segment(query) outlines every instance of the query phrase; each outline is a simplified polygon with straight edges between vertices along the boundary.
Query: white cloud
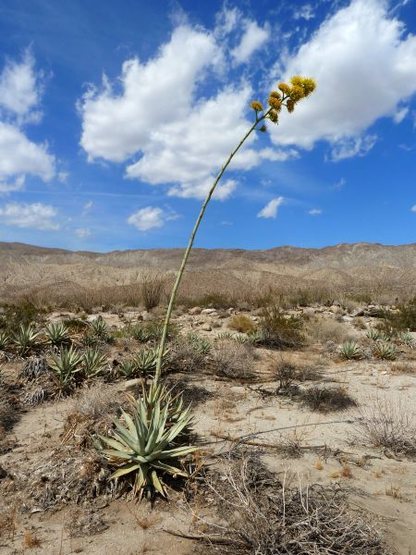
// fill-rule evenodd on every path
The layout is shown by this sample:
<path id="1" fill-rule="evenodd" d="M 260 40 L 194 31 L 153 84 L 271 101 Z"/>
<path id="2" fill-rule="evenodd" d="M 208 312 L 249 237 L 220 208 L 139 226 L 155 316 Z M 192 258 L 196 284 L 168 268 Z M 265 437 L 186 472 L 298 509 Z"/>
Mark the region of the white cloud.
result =
<path id="1" fill-rule="evenodd" d="M 416 36 L 405 32 L 404 24 L 389 14 L 388 3 L 382 0 L 353 0 L 350 5 L 326 20 L 308 42 L 304 44 L 286 65 L 286 75 L 303 74 L 315 77 L 318 85 L 317 91 L 305 103 L 300 103 L 292 116 L 282 117 L 279 128 L 271 131 L 273 139 L 277 144 L 296 145 L 310 149 L 318 140 L 326 140 L 333 144 L 347 139 L 360 137 L 379 118 L 385 116 L 392 117 L 397 111 L 397 106 L 416 92 Z M 357 154 L 364 153 L 358 148 Z"/>
<path id="2" fill-rule="evenodd" d="M 314 18 L 315 16 L 314 10 L 312 5 L 310 4 L 305 4 L 299 8 L 295 6 L 294 9 L 294 19 L 304 19 L 307 21 Z"/>
<path id="3" fill-rule="evenodd" d="M 37 108 L 40 101 L 41 91 L 40 79 L 42 74 L 36 74 L 34 60 L 29 50 L 24 53 L 22 62 L 18 62 L 9 60 L 6 64 L 0 76 L 0 108 L 16 116 L 21 121 L 38 121 L 41 116 Z"/>
<path id="4" fill-rule="evenodd" d="M 246 63 L 255 52 L 262 47 L 269 38 L 270 34 L 270 29 L 266 26 L 261 28 L 254 20 L 246 20 L 244 33 L 238 46 L 231 51 L 231 54 L 237 64 Z"/>
<path id="5" fill-rule="evenodd" d="M 331 149 L 330 158 L 333 161 L 338 161 L 356 156 L 363 157 L 371 150 L 377 141 L 377 135 L 361 135 L 363 136 L 350 137 L 341 139 L 334 144 Z"/>
<path id="6" fill-rule="evenodd" d="M 278 197 L 273 199 L 267 203 L 264 207 L 257 215 L 257 217 L 264 218 L 276 218 L 278 210 L 278 209 L 284 202 L 284 197 L 280 196 Z"/>
<path id="7" fill-rule="evenodd" d="M 88 228 L 77 228 L 75 229 L 75 233 L 80 239 L 84 239 L 87 238 L 91 236 L 91 230 Z"/>
<path id="8" fill-rule="evenodd" d="M 138 210 L 138 211 L 130 215 L 126 222 L 135 227 L 140 231 L 147 231 L 149 230 L 163 227 L 166 221 L 175 219 L 178 217 L 175 213 L 161 209 L 162 208 L 149 206 Z"/>
<path id="9" fill-rule="evenodd" d="M 144 65 L 137 59 L 132 59 L 123 63 L 121 79 L 121 93 L 116 92 L 105 77 L 102 91 L 91 89 L 80 104 L 81 113 L 83 118 L 81 144 L 91 159 L 100 157 L 115 162 L 121 162 L 140 150 L 144 149 L 153 135 L 163 131 L 166 125 L 180 120 L 188 115 L 196 85 L 207 69 L 221 62 L 221 54 L 212 35 L 186 27 L 179 27 L 174 32 L 169 42 L 163 46 L 157 56 Z"/>
<path id="10" fill-rule="evenodd" d="M 29 228 L 54 231 L 60 228 L 59 224 L 54 219 L 57 215 L 57 211 L 53 206 L 40 203 L 29 204 L 12 202 L 0 208 L 0 224 L 22 228 Z"/>
<path id="11" fill-rule="evenodd" d="M 23 124 L 38 123 L 40 119 L 39 105 L 41 93 L 39 82 L 41 75 L 35 71 L 33 58 L 28 50 L 24 55 L 22 62 L 16 62 L 8 61 L 0 76 L 0 192 L 6 193 L 22 189 L 27 175 L 37 176 L 44 181 L 48 181 L 54 178 L 56 161 L 54 156 L 49 153 L 47 144 L 40 144 L 31 141 L 22 129 Z"/>
<path id="12" fill-rule="evenodd" d="M 416 213 L 416 204 L 411 207 L 411 211 Z"/>
<path id="13" fill-rule="evenodd" d="M 320 209 L 315 208 L 308 211 L 309 216 L 310 215 L 315 216 L 320 215 L 322 214 L 322 210 Z"/>
<path id="14" fill-rule="evenodd" d="M 0 122 L 0 181 L 7 181 L 11 179 L 21 179 L 26 174 L 36 175 L 45 181 L 49 181 L 54 176 L 55 168 L 55 159 L 48 151 L 47 145 L 43 144 L 37 144 L 29 140 L 22 131 L 15 126 L 7 123 Z"/>
<path id="15" fill-rule="evenodd" d="M 215 69 L 222 64 L 226 56 L 216 41 L 217 34 L 182 26 L 175 30 L 169 42 L 161 48 L 158 55 L 144 64 L 135 59 L 124 63 L 118 92 L 106 79 L 101 90 L 91 90 L 79 104 L 83 129 L 81 143 L 91 160 L 99 158 L 115 162 L 127 162 L 126 178 L 142 180 L 152 185 L 168 185 L 168 194 L 183 197 L 203 198 L 209 189 L 222 163 L 250 126 L 250 121 L 246 117 L 252 92 L 248 83 L 238 83 L 235 87 L 225 86 L 208 98 L 196 98 L 196 87 Z M 253 135 L 229 167 L 234 170 L 248 170 L 259 164 L 262 159 L 279 161 L 295 157 L 297 153 L 292 149 L 286 153 L 281 149 L 267 148 L 257 151 L 252 147 L 257 138 Z M 237 186 L 236 179 L 229 179 L 218 188 L 215 198 L 224 200 Z M 234 16 L 224 17 L 223 31 L 233 26 L 235 18 L 241 18 L 240 12 L 233 12 Z"/>
<path id="16" fill-rule="evenodd" d="M 398 108 L 397 109 L 393 116 L 393 121 L 398 124 L 401 123 L 408 114 L 409 113 L 409 109 L 407 106 L 403 106 Z"/>
<path id="17" fill-rule="evenodd" d="M 20 191 L 24 189 L 25 182 L 25 178 L 24 175 L 22 175 L 15 178 L 14 181 L 0 181 L 0 196 L 2 195 L 6 195 L 12 192 Z"/>

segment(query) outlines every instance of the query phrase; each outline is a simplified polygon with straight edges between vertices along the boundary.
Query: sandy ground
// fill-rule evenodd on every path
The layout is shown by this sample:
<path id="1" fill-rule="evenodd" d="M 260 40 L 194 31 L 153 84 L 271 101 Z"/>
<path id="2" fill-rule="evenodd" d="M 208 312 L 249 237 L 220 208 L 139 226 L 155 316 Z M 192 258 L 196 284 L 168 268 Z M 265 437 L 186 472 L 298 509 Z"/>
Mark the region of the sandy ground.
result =
<path id="1" fill-rule="evenodd" d="M 340 361 L 328 353 L 326 346 L 321 343 L 309 345 L 300 351 L 287 353 L 257 349 L 256 367 L 258 382 L 250 383 L 219 379 L 197 370 L 189 377 L 189 383 L 211 392 L 212 396 L 195 407 L 195 429 L 200 439 L 207 462 L 213 464 L 212 454 L 226 450 L 229 443 L 224 438 L 235 439 L 243 435 L 269 431 L 253 436 L 250 441 L 262 450 L 262 458 L 269 468 L 280 475 L 288 474 L 302 483 L 339 484 L 348 491 L 351 507 L 362 511 L 383 534 L 389 545 L 401 555 L 416 554 L 416 461 L 395 455 L 389 451 L 362 445 L 350 421 L 358 416 L 361 409 L 386 399 L 412 413 L 416 404 L 416 362 L 411 356 L 407 363 L 415 372 L 403 374 L 392 371 L 393 362 L 372 360 Z M 192 534 L 193 525 L 191 512 L 180 493 L 174 493 L 169 503 L 159 500 L 153 508 L 146 502 L 137 503 L 123 498 L 114 500 L 98 499 L 93 503 L 69 504 L 63 508 L 41 510 L 24 498 L 24 493 L 5 488 L 6 478 L 1 483 L 0 514 L 15 503 L 16 510 L 11 527 L 0 521 L 0 553 L 9 554 L 27 553 L 59 555 L 76 553 L 124 555 L 150 553 L 183 555 L 194 553 L 194 541 L 169 535 L 165 530 L 178 530 Z M 64 424 L 71 407 L 71 399 L 46 403 L 27 410 L 9 434 L 13 448 L 0 455 L 0 467 L 11 473 L 32 473 L 49 457 L 53 458 L 61 446 Z M 343 385 L 359 406 L 341 412 L 319 413 L 305 408 L 294 398 L 282 395 L 267 395 L 277 389 L 270 372 L 274 362 L 283 356 L 293 362 L 318 368 L 322 372 L 318 382 L 327 385 Z M 216 314 L 190 315 L 186 313 L 176 319 L 183 330 L 193 329 L 210 339 L 227 328 L 228 317 L 219 319 Z M 80 518 L 97 520 L 96 528 L 91 525 L 83 535 L 71 534 L 71 523 Z M 132 312 L 121 317 L 116 314 L 103 314 L 108 324 L 118 329 L 126 319 L 137 319 L 137 314 Z M 300 450 L 296 458 L 282 450 L 282 445 L 295 442 Z M 364 333 L 353 327 L 353 318 L 346 317 L 344 323 L 354 337 Z M 40 546 L 30 547 L 24 536 L 29 532 L 41 541 Z M 125 381 L 110 385 L 116 396 L 127 389 Z M 12 373 L 19 365 L 14 362 L 2 365 Z M 324 312 L 323 317 L 334 318 L 334 313 Z M 63 314 L 54 314 L 51 319 L 61 318 Z"/>

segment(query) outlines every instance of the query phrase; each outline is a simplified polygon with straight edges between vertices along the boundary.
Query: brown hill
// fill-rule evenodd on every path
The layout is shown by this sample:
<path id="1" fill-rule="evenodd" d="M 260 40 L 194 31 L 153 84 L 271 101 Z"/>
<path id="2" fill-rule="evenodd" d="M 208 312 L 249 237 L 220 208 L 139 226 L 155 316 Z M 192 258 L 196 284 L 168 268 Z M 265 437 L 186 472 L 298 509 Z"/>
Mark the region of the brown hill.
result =
<path id="1" fill-rule="evenodd" d="M 416 244 L 389 246 L 379 244 L 358 243 L 354 244 L 342 244 L 316 249 L 285 246 L 266 250 L 216 249 L 195 249 L 190 258 L 186 283 L 199 292 L 215 290 L 234 291 L 243 288 L 275 287 L 284 289 L 291 288 L 318 287 L 354 288 L 367 287 L 400 291 L 414 287 L 416 264 Z M 49 290 L 53 296 L 63 292 L 127 286 L 140 282 L 144 272 L 155 271 L 171 274 L 179 265 L 183 249 L 128 250 L 98 253 L 39 247 L 25 244 L 0 242 L 0 300 L 6 300 L 12 296 L 30 293 L 34 290 Z"/>

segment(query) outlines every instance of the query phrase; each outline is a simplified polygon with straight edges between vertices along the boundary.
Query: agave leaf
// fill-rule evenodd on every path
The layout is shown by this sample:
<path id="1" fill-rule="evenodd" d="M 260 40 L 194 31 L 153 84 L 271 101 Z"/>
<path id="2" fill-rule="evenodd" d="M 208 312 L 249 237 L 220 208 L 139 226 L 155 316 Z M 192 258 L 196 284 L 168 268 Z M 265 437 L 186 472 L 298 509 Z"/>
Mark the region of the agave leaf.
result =
<path id="1" fill-rule="evenodd" d="M 157 475 L 157 471 L 153 470 L 151 472 L 151 478 L 153 485 L 158 492 L 163 496 L 167 495 L 166 494 L 165 488 L 163 486 Z"/>
<path id="2" fill-rule="evenodd" d="M 110 477 L 110 479 L 115 479 L 128 474 L 134 471 L 139 469 L 142 465 L 139 463 L 129 463 L 131 464 L 124 465 L 113 473 Z"/>
<path id="3" fill-rule="evenodd" d="M 156 462 L 151 465 L 155 468 L 162 470 L 168 473 L 173 476 L 178 476 L 187 477 L 190 475 L 184 470 L 162 462 Z"/>

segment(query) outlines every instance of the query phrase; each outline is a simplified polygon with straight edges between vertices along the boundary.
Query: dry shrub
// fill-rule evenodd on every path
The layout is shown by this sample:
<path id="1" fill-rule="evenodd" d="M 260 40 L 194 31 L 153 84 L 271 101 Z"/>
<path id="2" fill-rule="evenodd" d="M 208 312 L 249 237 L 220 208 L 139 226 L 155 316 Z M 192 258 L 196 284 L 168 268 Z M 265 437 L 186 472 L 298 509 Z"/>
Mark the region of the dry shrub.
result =
<path id="1" fill-rule="evenodd" d="M 207 358 L 211 348 L 211 344 L 208 340 L 201 338 L 195 334 L 188 334 L 188 336 L 179 336 L 174 340 L 169 349 L 168 358 L 169 369 L 181 372 L 191 372 L 198 373 L 205 369 L 207 365 Z"/>
<path id="2" fill-rule="evenodd" d="M 282 358 L 277 362 L 273 372 L 275 378 L 279 383 L 277 393 L 292 393 L 297 392 L 298 388 L 293 382 L 300 382 L 317 380 L 321 378 L 321 373 L 315 368 L 307 366 L 300 366 L 292 363 Z"/>
<path id="3" fill-rule="evenodd" d="M 325 343 L 329 341 L 332 341 L 336 343 L 342 343 L 353 338 L 350 329 L 345 324 L 329 318 L 319 317 L 314 317 L 309 320 L 306 325 L 306 334 L 310 342 L 317 343 Z"/>
<path id="4" fill-rule="evenodd" d="M 317 484 L 309 486 L 293 485 L 286 479 L 281 482 L 264 469 L 257 456 L 244 454 L 239 460 L 229 460 L 223 475 L 208 483 L 209 489 L 214 493 L 217 511 L 221 518 L 221 524 L 204 523 L 202 538 L 204 546 L 202 553 L 212 553 L 250 555 L 336 555 L 383 555 L 388 553 L 377 531 L 348 509 L 346 496 L 340 489 Z"/>
<path id="5" fill-rule="evenodd" d="M 259 323 L 259 331 L 257 334 L 257 343 L 266 347 L 270 347 L 280 349 L 293 349 L 301 347 L 305 341 L 301 331 L 303 327 L 303 320 L 299 317 L 286 315 L 278 306 L 271 306 L 262 309 L 261 316 Z"/>
<path id="6" fill-rule="evenodd" d="M 329 387 L 313 386 L 302 392 L 300 396 L 302 403 L 308 407 L 311 410 L 325 413 L 335 411 L 342 411 L 357 405 L 357 403 L 349 394 L 345 388 L 340 386 L 334 387 Z"/>
<path id="7" fill-rule="evenodd" d="M 63 442 L 65 443 L 70 441 L 84 447 L 91 444 L 93 434 L 105 432 L 111 425 L 115 412 L 120 405 L 111 388 L 100 385 L 101 386 L 85 390 L 73 401 L 64 425 Z"/>
<path id="8" fill-rule="evenodd" d="M 41 546 L 41 542 L 39 538 L 32 532 L 28 530 L 24 532 L 23 543 L 23 547 L 26 548 L 31 549 L 36 548 Z"/>
<path id="9" fill-rule="evenodd" d="M 395 374 L 415 374 L 416 372 L 416 365 L 415 363 L 407 362 L 395 362 L 397 363 L 393 363 L 390 367 L 390 371 Z"/>
<path id="10" fill-rule="evenodd" d="M 404 455 L 412 457 L 416 457 L 416 415 L 410 408 L 406 407 L 398 400 L 390 400 L 386 398 L 377 398 L 374 403 L 368 403 L 360 409 L 359 416 L 356 422 L 355 426 L 357 438 L 366 445 L 383 448 L 388 450 L 397 455 Z"/>
<path id="11" fill-rule="evenodd" d="M 252 345 L 243 343 L 244 344 L 228 339 L 217 341 L 212 351 L 211 360 L 211 368 L 214 373 L 219 376 L 234 379 L 251 380 L 254 376 L 254 351 Z"/>
<path id="12" fill-rule="evenodd" d="M 142 301 L 147 311 L 157 307 L 161 303 L 162 297 L 164 293 L 165 283 L 165 278 L 162 274 L 156 273 L 147 273 L 142 276 L 140 288 Z"/>
<path id="13" fill-rule="evenodd" d="M 228 325 L 230 329 L 237 331 L 241 333 L 248 333 L 252 332 L 257 328 L 254 322 L 249 316 L 242 314 L 238 314 L 240 315 L 235 315 L 230 318 Z"/>
<path id="14" fill-rule="evenodd" d="M 83 510 L 76 508 L 71 513 L 71 517 L 67 526 L 67 529 L 71 538 L 76 537 L 90 536 L 102 532 L 108 528 L 108 524 L 98 512 L 94 510 Z"/>

